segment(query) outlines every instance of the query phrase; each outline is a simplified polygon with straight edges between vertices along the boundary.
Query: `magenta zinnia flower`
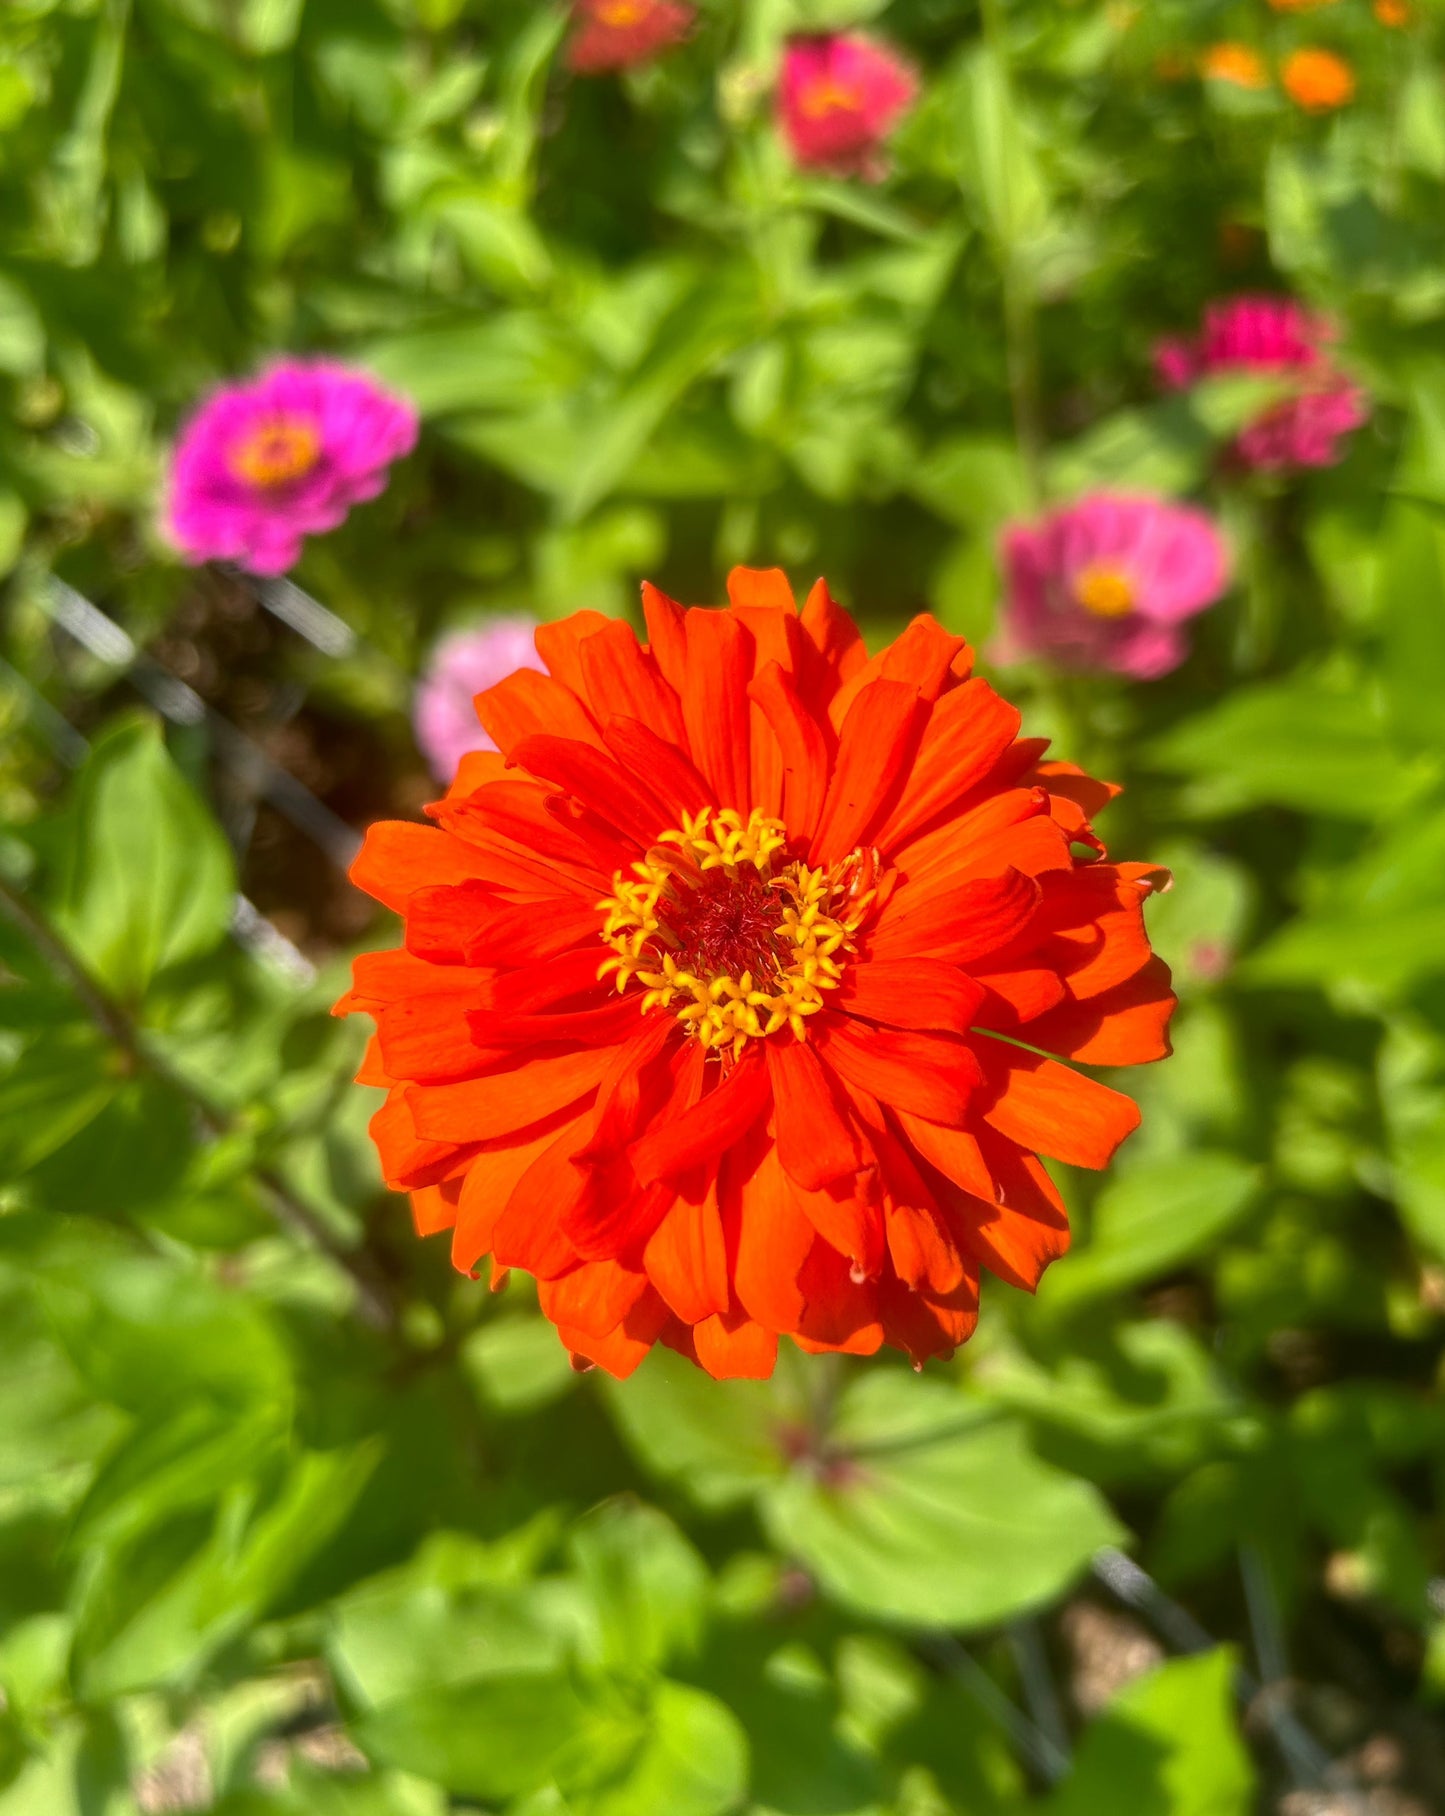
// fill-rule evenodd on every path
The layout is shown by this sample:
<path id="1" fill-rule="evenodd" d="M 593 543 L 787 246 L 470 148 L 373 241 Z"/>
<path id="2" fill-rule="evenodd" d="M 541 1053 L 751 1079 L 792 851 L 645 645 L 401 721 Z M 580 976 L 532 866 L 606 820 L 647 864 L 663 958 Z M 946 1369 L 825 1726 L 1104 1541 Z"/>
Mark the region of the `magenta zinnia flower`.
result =
<path id="1" fill-rule="evenodd" d="M 354 505 L 384 490 L 389 465 L 412 449 L 418 432 L 414 408 L 363 373 L 331 360 L 280 361 L 253 381 L 219 387 L 206 398 L 183 429 L 173 455 L 168 484 L 167 515 L 169 533 L 189 561 L 230 560 L 259 575 L 279 575 L 296 563 L 304 537 L 337 528 Z"/>
<path id="2" fill-rule="evenodd" d="M 1143 681 L 1177 668 L 1188 650 L 1180 622 L 1212 605 L 1225 590 L 1230 573 L 1227 547 L 1212 519 L 1200 510 L 1153 497 L 1098 493 L 1051 512 L 1033 524 L 1013 524 L 1004 531 L 1001 548 L 1006 587 L 1003 623 L 995 654 L 1004 661 L 1041 654 L 1064 668 L 1115 671 Z"/>
<path id="3" fill-rule="evenodd" d="M 1269 406 L 1236 437 L 1232 451 L 1246 466 L 1267 471 L 1330 465 L 1342 457 L 1342 439 L 1368 419 L 1369 407 L 1365 394 L 1334 361 L 1329 350 L 1336 334 L 1330 321 L 1289 298 L 1269 295 L 1243 295 L 1208 306 L 1199 336 L 1164 340 L 1155 348 L 1154 363 L 1161 382 L 1169 389 L 1186 389 L 1201 378 L 1236 373 L 1278 378 L 1289 385 L 1291 393 Z"/>
<path id="4" fill-rule="evenodd" d="M 417 688 L 413 709 L 416 741 L 438 781 L 450 784 L 464 755 L 477 750 L 495 751 L 497 746 L 479 722 L 474 705 L 475 697 L 522 669 L 544 670 L 535 642 L 536 620 L 525 616 L 502 617 L 444 638 L 434 649 L 426 672 Z"/>
<path id="5" fill-rule="evenodd" d="M 867 35 L 855 33 L 793 38 L 786 48 L 778 91 L 778 123 L 798 165 L 875 178 L 884 172 L 880 148 L 886 136 L 918 92 L 915 76 L 897 56 Z"/>
<path id="6" fill-rule="evenodd" d="M 644 63 L 684 39 L 693 24 L 696 9 L 682 0 L 574 0 L 574 27 L 567 51 L 567 62 L 573 71 L 585 74 L 603 73 Z"/>

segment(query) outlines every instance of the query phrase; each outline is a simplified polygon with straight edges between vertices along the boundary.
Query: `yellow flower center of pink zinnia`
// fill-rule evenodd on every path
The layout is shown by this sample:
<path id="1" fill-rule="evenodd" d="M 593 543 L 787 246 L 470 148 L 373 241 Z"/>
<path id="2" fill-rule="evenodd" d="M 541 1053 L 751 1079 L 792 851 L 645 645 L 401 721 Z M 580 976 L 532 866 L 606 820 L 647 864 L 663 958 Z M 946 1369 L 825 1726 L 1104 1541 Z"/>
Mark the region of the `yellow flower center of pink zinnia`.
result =
<path id="1" fill-rule="evenodd" d="M 1125 616 L 1134 609 L 1136 598 L 1134 583 L 1119 569 L 1097 563 L 1078 572 L 1073 584 L 1074 597 L 1079 606 L 1096 616 L 1107 618 Z"/>
<path id="2" fill-rule="evenodd" d="M 644 22 L 650 9 L 650 0 L 602 0 L 595 10 L 595 16 L 599 22 L 610 28 L 624 30 L 632 28 Z"/>
<path id="3" fill-rule="evenodd" d="M 860 91 L 855 87 L 831 77 L 823 77 L 803 89 L 799 99 L 799 110 L 805 118 L 820 119 L 832 113 L 860 111 L 863 103 Z"/>
<path id="4" fill-rule="evenodd" d="M 261 489 L 273 489 L 293 482 L 305 476 L 315 466 L 321 450 L 320 437 L 314 424 L 300 416 L 274 416 L 256 425 L 232 450 L 229 461 L 232 472 L 246 483 Z"/>
<path id="5" fill-rule="evenodd" d="M 789 835 L 783 823 L 754 809 L 746 820 L 735 810 L 702 809 L 662 835 L 643 860 L 614 876 L 614 894 L 598 904 L 604 915 L 602 937 L 613 953 L 599 968 L 599 977 L 612 973 L 620 992 L 635 979 L 646 989 L 642 1007 L 671 1009 L 686 1031 L 709 1050 L 738 1056 L 747 1042 L 789 1027 L 797 1038 L 806 1038 L 806 1019 L 824 1007 L 825 992 L 837 989 L 854 949 L 853 938 L 875 894 L 877 855 L 860 851 L 831 866 L 814 868 L 787 856 Z"/>

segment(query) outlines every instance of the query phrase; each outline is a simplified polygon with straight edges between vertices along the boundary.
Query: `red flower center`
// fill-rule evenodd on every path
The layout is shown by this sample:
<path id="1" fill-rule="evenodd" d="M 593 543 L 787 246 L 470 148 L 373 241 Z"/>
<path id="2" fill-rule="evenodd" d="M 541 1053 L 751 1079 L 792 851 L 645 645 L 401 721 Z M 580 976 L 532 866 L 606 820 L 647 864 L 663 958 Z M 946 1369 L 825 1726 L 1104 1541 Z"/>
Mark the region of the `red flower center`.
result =
<path id="1" fill-rule="evenodd" d="M 806 1018 L 824 1008 L 825 992 L 835 990 L 854 951 L 853 938 L 875 895 L 876 863 L 861 851 L 832 866 L 813 869 L 789 855 L 785 824 L 754 809 L 746 821 L 734 810 L 702 810 L 666 832 L 629 877 L 619 872 L 614 878 L 614 894 L 599 905 L 604 914 L 602 937 L 615 955 L 604 961 L 598 975 L 612 975 L 620 992 L 636 979 L 646 991 L 643 1007 L 668 1009 L 707 1049 L 739 1055 L 747 1041 L 789 1028 L 798 1039 L 806 1038 Z"/>
<path id="2" fill-rule="evenodd" d="M 751 972 L 756 976 L 769 976 L 786 963 L 776 936 L 780 918 L 780 900 L 776 889 L 769 886 L 755 868 L 730 872 L 719 869 L 704 873 L 693 888 L 657 903 L 657 916 L 675 944 L 677 958 L 685 970 L 710 976 Z"/>

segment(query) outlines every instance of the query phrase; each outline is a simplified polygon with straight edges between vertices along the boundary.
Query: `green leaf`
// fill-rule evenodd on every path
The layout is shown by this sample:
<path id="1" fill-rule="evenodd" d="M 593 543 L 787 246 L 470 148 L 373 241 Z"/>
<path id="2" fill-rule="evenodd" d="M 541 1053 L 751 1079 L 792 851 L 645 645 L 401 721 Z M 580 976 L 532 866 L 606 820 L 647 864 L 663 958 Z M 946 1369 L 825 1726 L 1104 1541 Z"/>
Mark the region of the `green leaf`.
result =
<path id="1" fill-rule="evenodd" d="M 100 1115 L 122 1084 L 115 1053 L 92 1027 L 69 1025 L 46 1030 L 17 1051 L 13 1059 L 0 1070 L 0 1177 L 18 1178 L 73 1139 Z"/>
<path id="2" fill-rule="evenodd" d="M 291 1468 L 273 1502 L 254 1513 L 255 1490 L 237 1487 L 220 1497 L 211 1538 L 134 1608 L 128 1604 L 128 1551 L 117 1552 L 110 1572 L 101 1571 L 87 1581 L 72 1660 L 79 1695 L 88 1700 L 106 1699 L 153 1687 L 191 1684 L 211 1654 L 264 1613 L 345 1520 L 378 1459 L 379 1446 L 369 1442 L 341 1451 L 304 1453 Z"/>
<path id="3" fill-rule="evenodd" d="M 1125 1687 L 1084 1733 L 1070 1777 L 1042 1806 L 1044 1816 L 1104 1816 L 1113 1811 L 1128 1811 L 1130 1816 L 1248 1816 L 1253 1807 L 1254 1773 L 1234 1716 L 1233 1659 L 1224 1649 L 1163 1665 Z"/>
<path id="4" fill-rule="evenodd" d="M 1107 1182 L 1097 1199 L 1088 1244 L 1049 1270 L 1039 1290 L 1039 1306 L 1045 1313 L 1072 1312 L 1101 1296 L 1115 1293 L 1172 1270 L 1205 1250 L 1240 1217 L 1256 1193 L 1260 1170 L 1225 1152 L 1196 1151 L 1136 1164 Z"/>
<path id="5" fill-rule="evenodd" d="M 130 719 L 108 730 L 96 743 L 77 781 L 70 848 L 58 918 L 59 926 L 100 981 L 125 1002 L 138 1003 L 152 979 L 165 967 L 211 952 L 226 935 L 236 883 L 230 851 L 216 823 L 169 758 L 158 724 L 148 719 Z"/>
<path id="6" fill-rule="evenodd" d="M 1346 691 L 1326 687 L 1319 677 L 1304 676 L 1238 690 L 1217 706 L 1187 720 L 1151 744 L 1148 754 L 1161 769 L 1187 777 L 1183 799 L 1189 811 L 1206 818 L 1263 805 L 1276 805 L 1348 819 L 1371 820 L 1399 809 L 1418 795 L 1431 778 L 1436 764 L 1426 759 L 1407 760 L 1396 752 L 1366 692 L 1357 685 Z"/>
<path id="7" fill-rule="evenodd" d="M 888 1369 L 861 1376 L 845 1394 L 820 1462 L 800 1466 L 763 1498 L 762 1513 L 773 1542 L 809 1567 L 831 1598 L 868 1616 L 927 1626 L 984 1627 L 1048 1602 L 1083 1571 L 1096 1548 L 1119 1540 L 1120 1529 L 1093 1488 L 1044 1464 L 1028 1451 L 1021 1427 L 950 1388 Z"/>
<path id="8" fill-rule="evenodd" d="M 615 1758 L 619 1720 L 635 1746 L 642 1722 L 625 1709 L 612 1711 L 585 1693 L 564 1670 L 534 1670 L 505 1673 L 460 1684 L 443 1685 L 388 1703 L 362 1716 L 353 1726 L 357 1742 L 368 1757 L 443 1783 L 452 1791 L 482 1798 L 503 1800 L 524 1794 L 550 1781 L 567 1747 L 584 1759 L 591 1748 Z"/>
<path id="9" fill-rule="evenodd" d="M 614 1673 L 627 1674 L 658 1667 L 677 1651 L 695 1649 L 700 1636 L 709 1576 L 701 1558 L 674 1525 L 655 1509 L 626 1501 L 611 1501 L 594 1510 L 571 1534 L 569 1550 L 597 1613 L 597 1641 L 592 1662 Z"/>
<path id="10" fill-rule="evenodd" d="M 778 1437 L 789 1410 L 777 1383 L 715 1382 L 691 1363 L 658 1349 L 628 1381 L 618 1382 L 609 1377 L 602 1385 L 611 1411 L 629 1445 L 657 1475 L 677 1480 L 701 1506 L 719 1508 L 735 1504 L 784 1472 L 784 1458 Z"/>
<path id="11" fill-rule="evenodd" d="M 1445 521 L 1421 507 L 1397 500 L 1389 510 L 1382 533 L 1383 555 L 1381 590 L 1386 609 L 1384 679 L 1391 722 L 1402 742 L 1426 749 L 1438 749 L 1442 703 L 1445 699 Z"/>

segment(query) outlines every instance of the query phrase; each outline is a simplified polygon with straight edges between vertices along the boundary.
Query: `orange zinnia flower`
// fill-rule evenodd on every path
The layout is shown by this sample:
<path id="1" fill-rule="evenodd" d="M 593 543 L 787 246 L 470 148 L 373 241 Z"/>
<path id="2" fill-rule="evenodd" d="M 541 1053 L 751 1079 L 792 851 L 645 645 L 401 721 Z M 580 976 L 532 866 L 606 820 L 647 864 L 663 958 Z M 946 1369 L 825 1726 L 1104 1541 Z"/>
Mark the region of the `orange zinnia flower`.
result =
<path id="1" fill-rule="evenodd" d="M 1286 92 L 1297 105 L 1309 111 L 1332 111 L 1348 103 L 1354 96 L 1356 84 L 1351 66 L 1335 53 L 1318 48 L 1296 50 L 1286 59 L 1281 72 L 1281 80 Z"/>
<path id="2" fill-rule="evenodd" d="M 1221 42 L 1208 47 L 1201 58 L 1201 71 L 1208 78 L 1247 89 L 1258 90 L 1268 86 L 1268 76 L 1263 60 L 1257 52 L 1245 44 L 1234 42 Z"/>
<path id="3" fill-rule="evenodd" d="M 405 949 L 362 956 L 339 1010 L 371 1013 L 378 1027 L 360 1078 L 389 1091 L 371 1126 L 390 1186 L 410 1192 L 419 1233 L 450 1229 L 456 1266 L 524 1267 L 572 1353 L 623 1376 L 660 1340 L 719 1376 L 768 1374 L 782 1333 L 809 1350 L 949 1355 L 974 1329 L 981 1267 L 1028 1290 L 1069 1241 L 1065 1209 L 1037 1154 L 1101 1168 L 1139 1119 L 1134 1101 L 1060 1062 L 1126 1065 L 1163 1057 L 1173 996 L 1144 933 L 1141 905 L 1162 872 L 1106 861 L 1089 819 L 1115 792 L 1018 737 L 1019 713 L 971 673 L 968 647 L 925 615 L 870 661 L 854 624 L 819 581 L 799 614 L 783 574 L 736 569 L 727 610 L 687 609 L 644 586 L 647 646 L 623 623 L 587 611 L 535 633 L 548 674 L 524 669 L 478 696 L 478 712 L 498 751 L 467 754 L 431 828 L 395 822 L 372 827 L 352 878 L 404 918 Z"/>
<path id="4" fill-rule="evenodd" d="M 1412 17 L 1411 9 L 1406 0 L 1374 0 L 1373 9 L 1374 16 L 1379 23 L 1391 29 L 1402 29 L 1410 24 Z"/>

